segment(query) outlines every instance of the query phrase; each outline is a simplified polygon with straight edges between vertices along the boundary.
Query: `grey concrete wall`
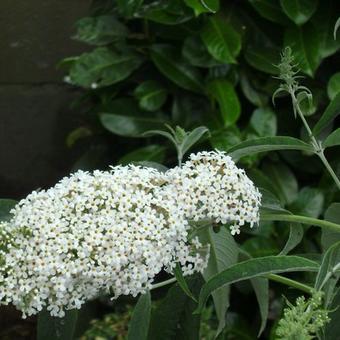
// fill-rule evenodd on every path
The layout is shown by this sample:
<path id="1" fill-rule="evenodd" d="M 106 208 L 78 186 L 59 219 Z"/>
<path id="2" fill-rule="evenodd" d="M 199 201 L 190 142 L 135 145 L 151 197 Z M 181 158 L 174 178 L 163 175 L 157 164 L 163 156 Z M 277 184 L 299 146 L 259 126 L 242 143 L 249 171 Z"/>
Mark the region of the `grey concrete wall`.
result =
<path id="1" fill-rule="evenodd" d="M 78 91 L 63 83 L 63 74 L 61 70 L 57 70 L 56 65 L 62 58 L 81 53 L 85 46 L 70 39 L 74 32 L 74 24 L 77 19 L 88 14 L 91 0 L 0 0 L 0 197 L 21 197 L 36 188 L 49 186 L 69 170 L 71 163 L 70 152 L 65 145 L 65 135 L 76 125 L 74 117 L 79 113 L 70 109 L 70 103 L 79 95 Z"/>

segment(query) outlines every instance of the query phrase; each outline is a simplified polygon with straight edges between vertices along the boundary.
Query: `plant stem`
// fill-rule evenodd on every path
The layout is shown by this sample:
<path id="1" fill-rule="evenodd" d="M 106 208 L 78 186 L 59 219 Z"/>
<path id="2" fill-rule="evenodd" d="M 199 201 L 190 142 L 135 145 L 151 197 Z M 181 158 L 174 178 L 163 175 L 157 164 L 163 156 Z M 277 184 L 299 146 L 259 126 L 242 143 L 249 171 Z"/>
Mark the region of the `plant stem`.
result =
<path id="1" fill-rule="evenodd" d="M 314 290 L 313 291 L 313 287 L 307 285 L 291 279 L 278 275 L 274 274 L 270 274 L 265 277 L 269 279 L 270 280 L 275 281 L 283 284 L 300 290 L 305 292 L 309 294 L 312 294 Z"/>
<path id="2" fill-rule="evenodd" d="M 150 290 L 156 289 L 167 285 L 172 283 L 176 282 L 176 278 L 174 277 L 175 278 L 171 278 L 162 282 L 152 285 L 151 289 Z"/>
<path id="3" fill-rule="evenodd" d="M 333 179 L 337 186 L 340 191 L 340 181 L 329 163 L 326 158 L 324 154 L 323 149 L 321 145 L 316 139 L 313 134 L 307 122 L 296 98 L 294 89 L 290 86 L 289 92 L 291 96 L 292 100 L 292 104 L 296 112 L 297 112 L 301 119 L 306 129 L 311 140 L 311 143 L 313 147 L 315 152 L 318 156 Z"/>
<path id="4" fill-rule="evenodd" d="M 340 225 L 335 223 L 330 222 L 325 220 L 320 220 L 318 219 L 305 216 L 298 215 L 284 214 L 262 214 L 261 217 L 262 220 L 271 221 L 281 221 L 294 222 L 311 225 L 322 227 L 322 228 L 337 232 L 340 232 Z"/>

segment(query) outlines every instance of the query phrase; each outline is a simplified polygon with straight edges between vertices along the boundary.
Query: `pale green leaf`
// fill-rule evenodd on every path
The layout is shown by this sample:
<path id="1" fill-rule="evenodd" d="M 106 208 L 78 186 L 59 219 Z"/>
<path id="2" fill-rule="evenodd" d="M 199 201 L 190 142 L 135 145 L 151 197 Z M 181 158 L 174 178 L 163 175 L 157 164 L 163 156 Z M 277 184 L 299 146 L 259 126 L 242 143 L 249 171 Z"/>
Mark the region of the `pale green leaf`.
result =
<path id="1" fill-rule="evenodd" d="M 227 284 L 230 284 L 255 277 L 271 274 L 298 271 L 314 271 L 318 269 L 319 265 L 315 262 L 302 257 L 294 256 L 269 256 L 267 257 L 257 258 L 238 263 L 232 266 L 220 273 L 214 276 L 206 283 L 202 287 L 199 299 L 199 305 L 196 312 L 200 313 L 204 307 L 209 295 L 217 289 L 222 287 Z"/>
<path id="2" fill-rule="evenodd" d="M 127 336 L 127 340 L 147 340 L 150 320 L 151 312 L 151 296 L 149 291 L 144 294 L 140 296 L 136 305 L 134 309 L 132 317 L 130 322 Z"/>

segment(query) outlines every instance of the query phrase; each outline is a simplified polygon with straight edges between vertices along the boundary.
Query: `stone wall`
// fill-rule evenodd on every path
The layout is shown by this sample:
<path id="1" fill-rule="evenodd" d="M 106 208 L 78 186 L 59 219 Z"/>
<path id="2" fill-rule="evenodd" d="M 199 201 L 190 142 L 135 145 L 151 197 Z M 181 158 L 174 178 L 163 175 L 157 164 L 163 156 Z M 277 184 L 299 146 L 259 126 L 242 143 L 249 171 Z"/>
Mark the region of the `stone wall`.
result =
<path id="1" fill-rule="evenodd" d="M 68 172 L 72 161 L 69 150 L 65 147 L 65 136 L 76 125 L 75 116 L 79 113 L 70 109 L 70 104 L 79 94 L 77 90 L 63 83 L 63 72 L 56 68 L 56 64 L 64 57 L 80 54 L 84 46 L 70 39 L 74 31 L 74 24 L 77 19 L 88 14 L 91 0 L 0 0 L 0 7 L 0 160 L 0 197 L 20 198 L 32 190 L 41 187 L 45 187 L 53 183 L 63 175 Z"/>

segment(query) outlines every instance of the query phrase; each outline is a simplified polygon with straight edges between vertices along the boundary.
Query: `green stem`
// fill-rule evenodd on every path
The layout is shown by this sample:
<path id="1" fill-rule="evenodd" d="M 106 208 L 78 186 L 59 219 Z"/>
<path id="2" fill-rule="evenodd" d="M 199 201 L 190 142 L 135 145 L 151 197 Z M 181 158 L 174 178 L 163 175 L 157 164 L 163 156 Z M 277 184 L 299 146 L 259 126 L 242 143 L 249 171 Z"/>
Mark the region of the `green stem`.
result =
<path id="1" fill-rule="evenodd" d="M 302 121 L 308 133 L 311 140 L 311 143 L 313 147 L 315 152 L 318 156 L 324 165 L 326 169 L 330 175 L 332 177 L 338 188 L 340 191 L 340 181 L 329 163 L 326 158 L 324 154 L 323 149 L 321 145 L 316 139 L 313 134 L 307 122 L 296 98 L 294 89 L 291 86 L 289 92 L 290 93 L 292 100 L 292 104 Z"/>
<path id="2" fill-rule="evenodd" d="M 170 284 L 176 282 L 176 278 L 175 277 L 170 279 L 169 279 L 153 285 L 152 286 L 150 290 L 156 289 Z"/>
<path id="3" fill-rule="evenodd" d="M 338 224 L 327 221 L 309 217 L 299 215 L 281 214 L 262 214 L 261 216 L 261 220 L 268 221 L 280 221 L 295 222 L 305 224 L 322 227 L 322 228 L 337 232 L 340 232 L 340 225 Z"/>
<path id="4" fill-rule="evenodd" d="M 323 151 L 319 153 L 318 154 L 318 155 L 321 160 L 331 176 L 339 189 L 340 191 L 340 181 L 338 177 L 337 176 L 329 163 L 324 155 Z"/>
<path id="5" fill-rule="evenodd" d="M 275 281 L 283 284 L 300 290 L 305 292 L 309 294 L 312 294 L 314 290 L 313 291 L 313 287 L 311 287 L 305 284 L 303 284 L 294 280 L 278 275 L 274 274 L 270 274 L 265 277 L 269 279 L 270 280 Z"/>

